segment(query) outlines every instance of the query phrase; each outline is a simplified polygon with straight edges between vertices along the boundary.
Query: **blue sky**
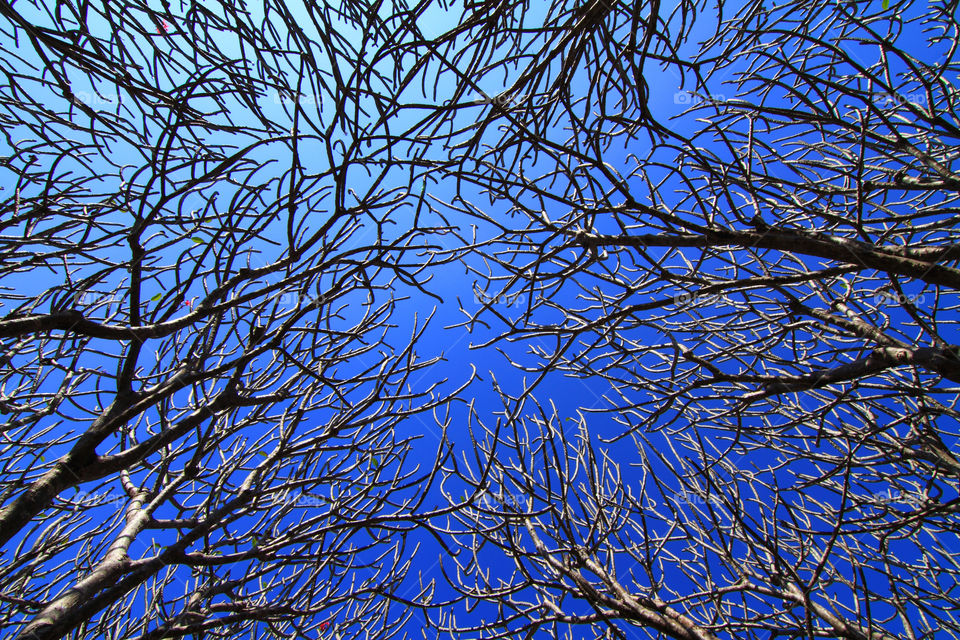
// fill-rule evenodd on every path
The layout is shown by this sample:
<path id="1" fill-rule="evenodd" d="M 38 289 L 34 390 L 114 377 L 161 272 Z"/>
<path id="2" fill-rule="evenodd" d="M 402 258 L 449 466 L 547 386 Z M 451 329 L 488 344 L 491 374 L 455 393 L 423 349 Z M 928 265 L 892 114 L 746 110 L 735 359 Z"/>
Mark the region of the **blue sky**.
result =
<path id="1" fill-rule="evenodd" d="M 479 375 L 450 407 L 448 437 L 454 443 L 457 456 L 470 455 L 471 414 L 492 425 L 505 412 L 492 381 L 514 396 L 538 377 L 518 370 L 508 361 L 532 367 L 542 360 L 529 352 L 533 345 L 549 353 L 555 346 L 549 339 L 497 343 L 504 353 L 490 347 L 475 349 L 498 335 L 502 326 L 476 324 L 467 330 L 462 309 L 473 313 L 488 299 L 475 291 L 483 286 L 476 274 L 457 262 L 436 267 L 428 287 L 442 302 L 400 285 L 394 293 L 399 299 L 392 320 L 397 326 L 389 332 L 388 342 L 396 348 L 430 315 L 431 325 L 416 348 L 423 359 L 443 355 L 445 359 L 412 377 L 409 383 L 415 389 L 425 389 L 438 380 L 445 380 L 442 389 L 453 390 L 467 382 L 475 369 Z M 282 193 L 290 165 L 290 143 L 281 136 L 295 126 L 301 132 L 296 148 L 301 157 L 315 159 L 318 165 L 352 152 L 358 160 L 346 176 L 349 187 L 342 206 L 352 207 L 373 184 L 399 199 L 395 209 L 393 233 L 410 223 L 418 211 L 425 219 L 440 219 L 428 209 L 434 206 L 456 224 L 462 223 L 461 233 L 469 238 L 468 225 L 479 224 L 477 232 L 481 239 L 495 230 L 442 204 L 454 201 L 457 187 L 452 180 L 395 171 L 382 177 L 376 173 L 376 159 L 389 151 L 377 148 L 373 157 L 365 157 L 364 149 L 347 149 L 352 133 L 343 128 L 325 129 L 335 115 L 328 98 L 317 84 L 306 83 L 300 87 L 299 110 L 285 95 L 263 95 L 258 103 L 267 117 L 267 122 L 252 122 L 261 130 L 253 135 L 224 130 L 196 141 L 195 150 L 210 154 L 210 162 L 253 144 L 246 156 L 253 162 L 245 173 L 250 180 L 271 184 L 277 193 Z M 583 380 L 553 373 L 538 381 L 536 397 L 544 407 L 556 407 L 556 421 L 573 441 L 580 426 L 585 424 L 596 439 L 620 434 L 622 428 L 614 415 L 596 411 L 606 407 L 611 384 L 598 379 Z M 231 211 L 274 205 L 262 213 L 276 216 L 276 223 L 265 226 L 246 246 L 251 265 L 266 264 L 287 250 L 289 228 L 284 217 L 286 200 L 269 197 L 236 199 L 238 191 L 228 184 L 212 183 L 202 192 L 177 194 L 167 205 L 183 211 L 197 211 L 199 217 L 216 215 L 230 221 Z M 648 67 L 644 74 L 651 89 L 648 103 L 652 113 L 663 121 L 678 116 L 687 106 L 701 99 L 674 72 Z M 122 173 L 125 180 L 135 182 L 149 177 L 150 159 L 139 157 L 130 147 L 118 142 L 100 154 L 90 146 L 91 156 L 66 159 L 60 169 L 88 175 L 94 185 L 99 163 L 104 167 L 131 166 Z M 209 284 L 198 279 L 192 282 L 182 300 L 172 296 L 177 273 L 169 272 L 144 286 L 145 313 L 161 313 L 172 317 L 190 312 L 185 300 L 202 299 Z M 311 214 L 303 223 L 305 229 L 317 229 L 331 208 L 333 178 L 322 170 L 298 188 L 297 207 Z M 440 441 L 440 430 L 430 414 L 416 415 L 397 425 L 397 436 L 416 438 L 410 460 L 428 464 Z M 412 558 L 405 595 L 415 594 L 420 579 L 441 579 L 438 562 L 444 550 L 428 535 L 410 537 L 420 548 Z M 411 107 L 388 124 L 395 129 L 414 125 L 433 105 L 447 102 L 443 83 L 434 91 L 423 91 L 422 83 L 411 83 L 403 97 L 409 104 L 424 103 L 426 108 Z M 73 92 L 87 105 L 103 111 L 127 108 L 127 99 L 108 86 L 86 86 L 76 77 Z M 624 471 L 622 483 L 638 493 L 647 480 L 640 471 L 642 445 L 625 439 L 615 450 Z M 31 272 L 3 283 L 15 289 L 2 301 L 9 307 L 18 294 L 29 295 L 60 282 L 63 273 L 39 274 Z M 202 233 L 188 234 L 160 252 L 172 256 L 185 252 L 199 262 L 210 259 L 207 249 L 214 243 Z M 620 146 L 616 143 L 606 153 L 606 159 L 620 168 L 629 167 L 648 150 L 642 133 Z M 489 96 L 500 96 L 520 75 L 506 66 L 477 80 L 477 86 Z M 448 10 L 435 9 L 419 27 L 426 37 L 436 35 L 455 24 L 460 10 L 458 5 Z M 387 349 L 372 348 L 338 367 L 342 379 L 380 364 Z M 528 293 L 520 289 L 496 296 L 491 305 L 497 312 L 511 317 L 524 313 Z M 489 202 L 477 186 L 465 186 L 461 194 L 490 216 L 508 216 L 508 205 L 501 201 Z M 356 221 L 360 225 L 339 248 L 344 254 L 377 234 L 373 222 L 344 220 L 339 223 L 345 231 Z M 91 498 L 108 502 L 90 511 L 91 522 L 113 508 L 112 497 L 117 495 L 116 482 L 106 486 L 84 488 Z M 230 112 L 208 116 L 209 121 L 222 124 L 232 119 L 243 126 L 251 113 L 234 98 L 226 98 Z M 376 122 L 376 104 L 368 98 L 360 102 L 369 112 L 358 122 L 375 142 L 382 133 Z M 366 308 L 360 293 L 348 298 L 339 322 L 348 327 Z M 465 110 L 456 123 L 465 125 L 491 110 L 479 94 L 463 97 L 479 101 L 474 108 Z M 151 34 L 148 41 L 157 47 L 171 46 L 185 38 L 174 18 L 171 35 Z M 734 76 L 736 69 L 729 69 L 712 79 L 709 95 L 731 97 L 733 92 L 721 82 Z M 222 34 L 211 33 L 212 40 L 223 53 L 241 55 L 240 47 Z M 149 199 L 140 199 L 141 213 L 165 198 L 164 181 L 159 180 Z M 162 148 L 169 131 L 151 129 L 137 132 Z M 35 84 L 28 89 L 47 98 L 65 111 L 66 100 Z M 403 627 L 413 637 L 419 637 L 424 623 L 416 612 Z M 211 97 L 192 97 L 188 104 L 199 111 L 213 110 L 215 103 Z M 446 499 L 439 484 L 433 486 L 424 506 L 442 505 Z M 362 41 L 358 31 L 344 27 L 337 35 L 358 48 Z M 456 249 L 459 240 L 449 234 L 435 238 L 440 251 Z M 1 168 L 0 182 L 8 199 L 13 188 L 14 173 Z M 249 448 L 253 457 L 258 449 L 251 443 L 255 434 L 239 433 L 235 445 Z M 577 292 L 573 281 L 555 299 L 575 303 Z M 441 488 L 449 495 L 462 496 L 465 487 L 451 480 Z M 47 464 L 67 446 L 63 444 L 46 450 L 40 463 Z M 296 83 L 296 55 L 287 58 L 288 83 Z M 569 81 L 574 94 L 585 84 L 582 70 Z M 191 75 L 185 71 L 182 76 L 167 79 L 168 88 L 184 84 Z M 674 127 L 694 129 L 693 115 L 674 122 Z M 381 71 L 388 76 L 408 69 L 391 69 L 392 62 L 385 58 Z M 647 448 L 656 449 L 663 444 L 663 435 L 651 435 Z M 538 164 L 532 161 L 523 168 L 531 173 L 550 164 L 549 159 Z M 390 149 L 389 153 L 410 158 L 414 152 L 413 148 Z M 105 193 L 120 192 L 121 184 L 95 185 Z M 491 126 L 482 143 L 494 143 L 500 135 Z M 21 144 L 22 131 L 7 131 L 7 140 Z M 540 321 L 556 320 L 560 314 L 556 311 L 537 316 Z M 474 256 L 465 258 L 476 270 L 485 268 Z M 336 621 L 339 612 L 335 606 L 322 616 Z M 146 538 L 137 541 L 143 554 L 151 551 Z M 130 224 L 123 213 L 116 213 L 116 225 Z M 100 290 L 122 285 L 121 281 L 102 282 Z M 488 556 L 495 573 L 499 567 L 497 553 Z M 698 36 L 692 37 L 688 56 L 696 52 Z M 16 152 L 7 142 L 0 155 L 12 155 Z M 106 23 L 91 23 L 88 28 L 108 30 Z M 539 203 L 532 197 L 523 203 L 535 210 Z M 111 307 L 104 301 L 98 312 L 109 315 Z M 423 72 L 425 76 L 441 66 L 436 61 Z M 638 331 L 630 337 L 641 342 L 647 337 Z M 93 392 L 93 380 L 79 392 Z M 146 35 L 130 34 L 131 39 L 148 40 Z M 171 151 L 189 159 L 189 150 Z M 26 63 L 35 60 L 28 52 L 22 54 Z M 181 170 L 185 175 L 192 170 L 188 161 Z M 553 131 L 558 137 L 563 133 L 559 122 Z M 437 593 L 441 599 L 453 594 L 442 590 Z M 36 461 L 22 460 L 22 466 L 36 465 Z M 304 508 L 318 507 L 315 503 L 301 502 Z M 542 5 L 535 5 L 530 12 L 542 11 Z M 655 473 L 660 462 L 649 462 Z M 321 288 L 333 280 L 321 278 Z M 649 340 L 664 339 L 650 332 Z M 250 523 L 242 522 L 235 524 L 241 530 Z M 705 25 L 694 32 L 706 35 Z M 493 615 L 481 610 L 470 615 Z M 145 364 L 153 356 L 144 353 Z M 158 245 L 168 240 L 157 236 Z M 95 357 L 87 366 L 97 366 Z M 146 57 L 138 63 L 150 65 Z M 45 20 L 38 11 L 37 22 Z M 250 6 L 257 20 L 255 4 Z M 625 470 L 637 470 L 636 477 Z M 5 50 L 14 46 L 5 41 Z M 290 291 L 288 297 L 302 294 Z M 263 135 L 267 130 L 275 139 Z M 281 297 L 278 304 L 289 303 Z M 318 422 L 326 418 L 321 412 Z"/>

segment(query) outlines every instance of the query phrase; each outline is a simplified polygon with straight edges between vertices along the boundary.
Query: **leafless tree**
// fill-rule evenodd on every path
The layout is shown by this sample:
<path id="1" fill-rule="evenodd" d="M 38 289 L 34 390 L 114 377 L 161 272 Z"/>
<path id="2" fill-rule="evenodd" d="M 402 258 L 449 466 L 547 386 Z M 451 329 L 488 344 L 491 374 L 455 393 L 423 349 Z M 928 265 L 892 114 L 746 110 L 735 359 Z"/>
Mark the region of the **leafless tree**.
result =
<path id="1" fill-rule="evenodd" d="M 0 409 L 5 417 L 0 454 L 0 628 L 20 637 L 389 637 L 404 632 L 412 610 L 432 607 L 429 635 L 504 637 L 709 638 L 834 637 L 861 639 L 959 637 L 957 404 L 960 360 L 956 346 L 958 73 L 956 3 L 789 1 L 778 4 L 599 0 L 435 2 L 234 3 L 0 2 L 4 76 L 0 296 Z M 441 443 L 429 465 L 410 459 L 418 416 L 445 433 L 456 414 L 416 347 L 425 327 L 403 296 L 428 296 L 432 270 L 457 255 L 475 273 L 483 309 L 462 326 L 497 334 L 493 341 L 528 378 L 517 389 L 500 373 L 492 379 L 504 409 L 495 417 L 468 406 L 472 442 Z M 447 537 L 446 586 L 411 583 L 417 531 Z M 585 402 L 550 402 L 559 375 L 581 380 Z M 427 506 L 441 467 L 449 506 Z M 444 203 L 426 184 L 451 185 L 457 195 Z"/>
<path id="2" fill-rule="evenodd" d="M 474 551 L 445 562 L 446 576 L 457 592 L 431 618 L 437 629 L 465 637 L 639 637 L 703 638 L 960 638 L 958 387 L 960 381 L 958 216 L 960 115 L 957 3 L 803 1 L 726 3 L 595 0 L 539 7 L 506 0 L 471 4 L 459 28 L 434 41 L 438 68 L 452 88 L 451 107 L 425 135 L 448 135 L 449 175 L 460 189 L 448 207 L 477 221 L 470 243 L 484 309 L 467 313 L 466 327 L 495 332 L 493 341 L 527 377 L 521 388 L 500 382 L 504 408 L 497 418 L 471 412 L 475 454 L 451 460 L 445 485 L 452 503 L 473 505 L 449 520 L 450 533 Z M 582 380 L 580 406 L 552 406 L 557 375 Z"/>
<path id="3" fill-rule="evenodd" d="M 0 171 L 4 191 L 0 217 L 0 409 L 4 417 L 0 447 L 0 634 L 23 638 L 243 638 L 392 637 L 411 613 L 391 602 L 421 596 L 404 582 L 413 558 L 408 536 L 435 515 L 422 502 L 447 448 L 436 446 L 437 460 L 409 460 L 418 415 L 441 432 L 448 420 L 442 383 L 422 374 L 436 359 L 416 355 L 428 316 L 412 311 L 404 296 L 427 296 L 428 269 L 449 259 L 432 250 L 448 229 L 407 185 L 417 183 L 418 159 L 402 150 L 403 136 L 388 125 L 401 109 L 401 61 L 424 45 L 417 26 L 424 8 L 371 7 L 364 3 L 245 3 L 49 2 L 0 2 L 3 83 L 0 94 L 6 153 Z"/>

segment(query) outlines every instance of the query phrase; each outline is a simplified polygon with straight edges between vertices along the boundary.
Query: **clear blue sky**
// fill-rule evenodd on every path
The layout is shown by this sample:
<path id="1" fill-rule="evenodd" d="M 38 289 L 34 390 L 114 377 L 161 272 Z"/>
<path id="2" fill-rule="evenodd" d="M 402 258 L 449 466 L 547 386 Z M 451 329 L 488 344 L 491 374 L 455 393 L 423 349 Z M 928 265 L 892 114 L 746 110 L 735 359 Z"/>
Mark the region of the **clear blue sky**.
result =
<path id="1" fill-rule="evenodd" d="M 484 302 L 473 293 L 478 286 L 476 277 L 461 265 L 451 264 L 437 268 L 430 288 L 443 302 L 406 290 L 412 297 L 400 303 L 393 319 L 398 326 L 392 334 L 399 344 L 410 332 L 415 323 L 434 313 L 432 324 L 418 350 L 425 359 L 443 352 L 445 360 L 412 381 L 424 389 L 438 379 L 447 379 L 446 389 L 457 388 L 475 368 L 481 376 L 462 395 L 464 402 L 453 404 L 454 419 L 449 434 L 458 448 L 469 444 L 466 402 L 474 401 L 474 409 L 490 423 L 503 408 L 491 382 L 494 375 L 500 385 L 514 393 L 532 378 L 510 366 L 507 360 L 530 366 L 539 360 L 529 355 L 526 343 L 502 343 L 498 346 L 508 351 L 508 358 L 494 349 L 471 349 L 494 337 L 502 327 L 476 325 L 473 333 L 456 326 L 465 319 L 460 307 L 473 312 Z M 553 373 L 540 382 L 537 397 L 544 406 L 554 405 L 573 435 L 579 416 L 584 416 L 593 433 L 600 435 L 620 432 L 610 415 L 591 412 L 606 406 L 604 395 L 610 391 L 609 383 L 599 380 L 580 380 Z M 651 87 L 650 110 L 663 121 L 676 116 L 698 98 L 682 91 L 679 77 L 673 72 L 647 68 L 647 79 Z M 453 200 L 453 183 L 428 181 L 421 195 L 422 178 L 408 186 L 405 176 L 397 174 L 393 187 L 410 189 L 409 206 L 397 210 L 398 223 L 411 219 L 419 198 L 436 205 Z M 425 535 L 410 540 L 422 544 L 411 570 L 408 596 L 415 594 L 419 581 L 434 578 L 443 583 L 438 567 L 442 551 L 431 536 Z M 414 459 L 430 460 L 439 441 L 439 429 L 428 413 L 406 421 L 400 435 L 417 435 Z M 289 148 L 281 142 L 261 146 L 249 155 L 263 164 L 259 179 L 282 175 L 289 165 Z M 105 151 L 105 158 L 73 158 L 76 171 L 105 160 L 114 166 L 129 163 L 136 166 L 145 162 L 122 144 Z M 293 124 L 289 102 L 277 96 L 264 96 L 261 104 L 278 130 L 288 130 Z M 112 101 L 124 99 L 114 91 L 101 87 L 102 97 L 78 78 L 72 91 L 102 109 L 114 109 Z M 427 37 L 455 25 L 460 7 L 448 10 L 435 9 L 421 27 Z M 338 140 L 321 139 L 319 129 L 301 143 L 300 155 L 323 159 L 327 145 L 337 146 Z M 59 275 L 30 273 L 16 283 L 21 293 L 32 293 L 58 282 Z M 287 231 L 280 218 L 278 224 L 262 233 L 262 261 L 281 250 L 269 241 L 283 242 Z M 240 148 L 252 142 L 250 135 L 223 133 L 216 138 L 201 141 L 208 146 Z M 495 302 L 498 312 L 516 316 L 524 311 L 525 294 L 518 291 L 515 296 Z M 644 155 L 643 136 L 634 141 L 637 146 L 611 150 L 606 159 L 628 165 L 631 154 Z M 405 99 L 441 105 L 447 100 L 442 83 L 436 93 L 416 95 L 420 85 L 414 83 Z M 510 86 L 514 78 L 505 77 L 498 86 L 485 77 L 480 87 L 489 95 L 496 95 Z M 717 76 L 712 94 L 732 97 L 732 90 L 720 84 L 724 78 L 733 79 L 736 69 L 729 69 L 723 77 Z M 638 452 L 621 446 L 619 462 L 626 468 L 641 461 Z M 507 214 L 505 203 L 485 204 L 483 195 L 476 191 L 472 200 L 493 213 Z M 0 167 L 0 185 L 6 198 L 15 180 L 11 171 Z M 375 351 L 357 358 L 353 365 L 359 370 L 375 365 L 379 356 Z M 359 192 L 369 180 L 359 169 L 350 175 L 351 187 Z M 423 623 L 416 612 L 406 627 L 412 637 L 418 637 Z M 183 201 L 184 209 L 206 207 L 208 199 L 199 195 Z M 323 203 L 323 189 L 330 186 L 321 179 L 312 186 L 317 205 Z M 229 115 L 242 125 L 249 116 L 239 102 Z M 443 504 L 444 497 L 435 485 L 426 506 Z M 418 113 L 412 112 L 390 125 L 399 128 L 413 123 Z M 346 28 L 339 34 L 356 45 L 361 41 L 358 33 Z M 358 244 L 376 232 L 369 225 L 354 236 Z M 324 96 L 305 90 L 304 103 L 323 102 Z M 213 105 L 211 100 L 197 99 L 190 104 L 201 111 Z M 218 201 L 225 205 L 230 199 L 230 186 L 223 186 Z M 44 88 L 31 87 L 31 91 L 48 92 L 51 103 L 64 99 Z M 223 51 L 240 51 L 226 38 L 219 43 Z M 8 142 L 0 141 L 0 156 L 13 154 Z M 164 293 L 162 283 L 155 284 L 146 297 Z M 572 90 L 575 94 L 584 79 L 581 74 L 574 77 Z M 163 130 L 142 133 L 157 140 L 163 140 Z M 7 140 L 18 141 L 23 132 L 10 130 Z M 333 116 L 329 107 L 318 114 L 321 119 Z M 489 107 L 479 103 L 475 109 L 477 117 Z M 154 37 L 156 46 L 165 46 L 164 36 Z M 493 233 L 493 229 L 480 227 L 480 235 Z M 12 42 L 1 42 L 3 49 L 14 49 Z M 451 594 L 442 590 L 436 594 L 440 600 Z M 187 76 L 170 80 L 171 86 L 183 81 Z M 29 62 L 36 59 L 25 51 L 22 56 Z M 452 238 L 446 238 L 448 249 L 456 246 Z M 498 566 L 495 558 L 491 558 L 494 576 Z M 107 25 L 91 25 L 91 29 L 107 29 Z M 690 117 L 681 126 L 694 127 Z M 24 3 L 18 3 L 17 10 L 26 10 Z M 534 2 L 531 11 L 543 10 Z M 448 485 L 447 490 L 456 493 L 456 486 Z M 198 282 L 195 295 L 203 293 Z M 62 168 L 70 169 L 70 160 Z"/>

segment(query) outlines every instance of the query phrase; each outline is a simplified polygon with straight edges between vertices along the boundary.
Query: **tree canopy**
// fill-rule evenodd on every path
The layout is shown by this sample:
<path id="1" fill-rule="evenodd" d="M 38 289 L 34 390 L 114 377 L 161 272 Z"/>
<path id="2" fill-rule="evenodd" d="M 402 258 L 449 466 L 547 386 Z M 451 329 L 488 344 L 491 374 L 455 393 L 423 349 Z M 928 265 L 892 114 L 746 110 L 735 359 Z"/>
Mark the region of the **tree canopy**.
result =
<path id="1" fill-rule="evenodd" d="M 960 637 L 958 390 L 960 59 L 956 1 L 713 0 L 375 1 L 230 3 L 0 0 L 0 113 L 5 129 L 0 180 L 0 630 L 18 638 L 793 638 L 906 639 Z"/>

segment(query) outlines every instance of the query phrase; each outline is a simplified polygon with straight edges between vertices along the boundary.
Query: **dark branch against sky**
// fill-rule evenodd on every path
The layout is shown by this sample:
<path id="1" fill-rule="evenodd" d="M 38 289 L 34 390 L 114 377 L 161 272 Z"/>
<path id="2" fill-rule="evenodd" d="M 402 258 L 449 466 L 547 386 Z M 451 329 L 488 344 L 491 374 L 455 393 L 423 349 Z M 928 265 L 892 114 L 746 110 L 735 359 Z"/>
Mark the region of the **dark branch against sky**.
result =
<path id="1" fill-rule="evenodd" d="M 229 638 L 902 638 L 959 637 L 957 552 L 960 239 L 957 232 L 958 30 L 956 2 L 628 2 L 623 0 L 444 2 L 0 2 L 0 113 L 4 130 L 0 183 L 0 629 L 12 638 Z"/>

